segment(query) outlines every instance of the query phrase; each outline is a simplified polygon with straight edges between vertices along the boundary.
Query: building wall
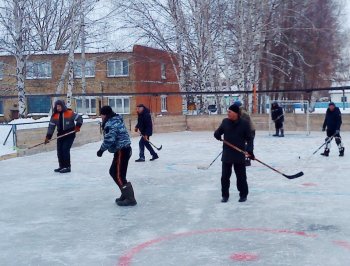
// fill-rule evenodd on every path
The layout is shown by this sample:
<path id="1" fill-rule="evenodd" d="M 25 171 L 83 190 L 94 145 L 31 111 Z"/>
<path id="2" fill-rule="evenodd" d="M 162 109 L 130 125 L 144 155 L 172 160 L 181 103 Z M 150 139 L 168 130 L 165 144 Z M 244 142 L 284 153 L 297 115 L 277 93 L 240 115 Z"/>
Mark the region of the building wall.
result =
<path id="1" fill-rule="evenodd" d="M 141 103 L 150 108 L 152 113 L 161 114 L 159 113 L 182 114 L 182 97 L 179 95 L 167 95 L 166 92 L 179 92 L 179 87 L 177 77 L 174 69 L 173 62 L 177 62 L 175 56 L 164 51 L 152 48 L 136 45 L 135 45 L 133 49 L 134 68 L 136 84 L 135 90 L 140 93 L 145 92 L 149 93 L 156 92 L 163 92 L 161 95 L 157 94 L 150 96 L 136 96 L 136 104 L 141 104 Z M 165 113 L 161 108 L 161 100 L 162 96 L 166 96 L 167 106 Z M 161 65 L 165 65 L 165 78 L 162 78 L 162 72 Z M 169 57 L 173 56 L 173 58 Z"/>
<path id="2" fill-rule="evenodd" d="M 86 53 L 86 60 L 91 60 L 95 61 L 95 77 L 86 77 L 86 92 L 91 94 L 98 93 L 104 94 L 104 96 L 96 97 L 96 107 L 97 115 L 99 115 L 99 108 L 103 105 L 108 104 L 108 99 L 109 93 L 113 94 L 120 93 L 128 93 L 132 94 L 136 93 L 161 91 L 170 92 L 178 92 L 179 90 L 175 73 L 172 69 L 172 65 L 168 53 L 160 50 L 137 45 L 135 45 L 132 52 Z M 52 74 L 51 78 L 39 79 L 26 79 L 25 82 L 27 96 L 33 95 L 52 94 L 56 94 L 56 89 L 68 58 L 68 54 L 43 54 L 30 56 L 29 61 L 51 61 Z M 12 119 L 10 109 L 16 109 L 17 97 L 16 87 L 15 68 L 16 63 L 13 56 L 0 56 L 0 61 L 4 63 L 4 76 L 0 83 L 0 96 L 13 96 L 13 98 L 2 98 L 4 107 L 4 116 L 0 116 L 0 121 L 8 121 Z M 130 96 L 130 113 L 135 114 L 136 104 L 143 103 L 150 107 L 152 112 L 157 113 L 161 113 L 161 97 L 143 96 L 135 96 Z M 127 59 L 129 62 L 129 75 L 124 77 L 108 77 L 107 72 L 107 61 L 110 59 L 116 59 L 120 60 Z M 167 113 L 176 114 L 181 114 L 181 96 L 168 96 L 167 101 L 168 105 L 167 109 Z M 74 81 L 73 98 L 75 93 L 82 93 L 80 78 L 76 78 Z M 161 79 L 161 65 L 163 62 L 166 66 L 166 79 Z M 67 77 L 65 85 L 60 93 L 67 94 Z M 76 54 L 75 59 L 80 60 L 82 55 Z M 75 109 L 75 102 L 73 99 L 71 108 Z"/>

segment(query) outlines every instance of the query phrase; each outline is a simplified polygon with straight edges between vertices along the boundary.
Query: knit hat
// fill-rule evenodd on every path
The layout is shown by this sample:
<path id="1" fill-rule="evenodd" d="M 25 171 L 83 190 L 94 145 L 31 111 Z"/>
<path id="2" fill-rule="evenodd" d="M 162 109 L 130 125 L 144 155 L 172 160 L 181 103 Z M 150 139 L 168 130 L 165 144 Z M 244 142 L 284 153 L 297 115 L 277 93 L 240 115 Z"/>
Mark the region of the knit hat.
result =
<path id="1" fill-rule="evenodd" d="M 233 104 L 229 107 L 229 111 L 230 110 L 238 114 L 239 114 L 239 110 L 240 112 L 239 106 L 238 106 L 234 104 Z"/>
<path id="2" fill-rule="evenodd" d="M 234 102 L 233 105 L 235 105 L 239 107 L 243 106 L 242 105 L 242 102 L 238 100 Z"/>
<path id="3" fill-rule="evenodd" d="M 327 105 L 330 106 L 332 105 L 335 106 L 335 103 L 333 102 L 331 102 Z"/>
<path id="4" fill-rule="evenodd" d="M 114 113 L 113 112 L 113 111 L 111 107 L 107 105 L 105 107 L 104 105 L 101 109 L 100 114 L 103 115 L 109 116 Z"/>

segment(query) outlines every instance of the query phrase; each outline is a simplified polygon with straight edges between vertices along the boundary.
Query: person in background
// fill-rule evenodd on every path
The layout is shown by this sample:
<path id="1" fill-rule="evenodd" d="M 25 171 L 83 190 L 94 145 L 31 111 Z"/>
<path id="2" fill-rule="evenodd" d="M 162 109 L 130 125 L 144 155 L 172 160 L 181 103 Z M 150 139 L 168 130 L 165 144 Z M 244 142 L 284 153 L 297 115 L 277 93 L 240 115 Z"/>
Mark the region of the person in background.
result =
<path id="1" fill-rule="evenodd" d="M 340 128 L 342 123 L 342 119 L 340 109 L 332 102 L 330 102 L 327 109 L 325 119 L 322 127 L 322 131 L 325 131 L 327 128 L 326 134 L 327 132 L 327 138 L 325 139 L 326 143 L 325 149 L 323 153 L 320 154 L 324 156 L 329 156 L 330 149 L 330 143 L 332 139 L 333 136 L 334 138 L 339 150 L 339 156 L 344 156 L 344 153 L 345 149 L 341 140 L 340 132 Z"/>
<path id="2" fill-rule="evenodd" d="M 54 105 L 53 112 L 49 124 L 46 136 L 44 143 L 46 144 L 50 142 L 50 141 L 57 126 L 57 154 L 59 167 L 53 171 L 61 173 L 66 173 L 71 172 L 70 150 L 76 136 L 76 132 L 79 132 L 83 122 L 82 116 L 76 113 L 72 109 L 67 108 L 63 100 L 57 100 Z"/>
<path id="3" fill-rule="evenodd" d="M 149 161 L 153 161 L 159 158 L 158 154 L 156 153 L 152 147 L 149 142 L 150 136 L 152 136 L 153 130 L 153 125 L 151 115 L 149 109 L 144 106 L 143 104 L 139 104 L 136 109 L 138 117 L 138 121 L 136 126 L 135 127 L 135 132 L 140 132 L 141 136 L 139 143 L 139 159 L 135 160 L 137 162 L 145 162 L 145 156 L 144 152 L 145 148 L 145 146 L 152 156 L 151 160 Z"/>
<path id="4" fill-rule="evenodd" d="M 283 127 L 284 119 L 284 115 L 282 107 L 281 108 L 275 100 L 272 104 L 271 108 L 271 112 L 272 120 L 274 121 L 275 125 L 276 133 L 272 136 L 279 137 L 277 136 L 284 137 L 284 131 Z M 280 130 L 281 134 L 279 136 L 279 132 Z"/>
<path id="5" fill-rule="evenodd" d="M 102 126 L 104 139 L 99 150 L 97 152 L 98 157 L 102 156 L 103 152 L 107 150 L 114 155 L 109 171 L 111 176 L 121 191 L 121 196 L 115 200 L 116 204 L 119 206 L 135 206 L 137 203 L 135 199 L 134 191 L 131 183 L 127 181 L 126 177 L 129 160 L 132 154 L 131 143 L 130 138 L 122 117 L 114 112 L 110 106 L 104 106 L 101 108 Z"/>

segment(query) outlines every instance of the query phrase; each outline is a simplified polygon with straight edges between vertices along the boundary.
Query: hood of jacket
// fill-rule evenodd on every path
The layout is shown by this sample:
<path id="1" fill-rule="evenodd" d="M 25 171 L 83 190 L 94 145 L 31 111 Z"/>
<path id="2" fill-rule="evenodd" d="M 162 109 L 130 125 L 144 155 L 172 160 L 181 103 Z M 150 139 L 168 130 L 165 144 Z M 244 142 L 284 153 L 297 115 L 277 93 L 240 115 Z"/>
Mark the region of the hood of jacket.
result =
<path id="1" fill-rule="evenodd" d="M 55 113 L 59 112 L 57 110 L 57 105 L 60 105 L 62 108 L 62 112 L 65 112 L 67 110 L 67 106 L 66 106 L 64 101 L 62 100 L 57 100 L 54 105 L 54 113 Z"/>

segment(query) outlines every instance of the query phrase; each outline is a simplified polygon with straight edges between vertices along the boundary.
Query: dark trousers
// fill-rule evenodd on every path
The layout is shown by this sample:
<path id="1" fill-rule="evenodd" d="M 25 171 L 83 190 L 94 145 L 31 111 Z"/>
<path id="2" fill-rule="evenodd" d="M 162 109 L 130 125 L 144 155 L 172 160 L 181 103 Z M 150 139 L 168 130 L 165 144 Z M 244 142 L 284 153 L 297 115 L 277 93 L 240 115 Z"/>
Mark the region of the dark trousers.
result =
<path id="1" fill-rule="evenodd" d="M 340 133 L 336 134 L 335 135 L 336 130 L 332 130 L 331 128 L 331 130 L 327 129 L 327 139 L 326 137 L 325 141 L 329 141 L 329 138 L 333 136 L 334 134 L 334 137 L 335 141 L 339 148 L 343 146 L 342 145 Z M 329 142 L 326 144 L 326 148 L 329 148 L 330 144 L 330 142 Z"/>
<path id="2" fill-rule="evenodd" d="M 222 191 L 222 197 L 229 197 L 230 179 L 232 172 L 232 165 L 233 167 L 235 172 L 236 178 L 236 183 L 237 189 L 239 192 L 239 196 L 242 197 L 247 197 L 248 193 L 248 188 L 245 163 L 234 163 L 234 164 L 222 162 L 222 175 L 221 179 Z"/>
<path id="3" fill-rule="evenodd" d="M 276 131 L 278 129 L 283 129 L 283 122 L 279 121 L 275 121 L 275 127 Z"/>
<path id="4" fill-rule="evenodd" d="M 60 169 L 61 168 L 71 167 L 70 154 L 70 150 L 74 141 L 75 137 L 75 133 L 74 133 L 61 138 L 58 138 L 57 141 L 57 155 Z"/>
<path id="5" fill-rule="evenodd" d="M 144 137 L 141 137 L 139 143 L 139 157 L 141 158 L 145 158 L 144 152 L 145 148 L 146 147 L 152 156 L 153 156 L 157 155 L 155 151 L 153 149 L 149 142 L 144 139 Z"/>
<path id="6" fill-rule="evenodd" d="M 114 181 L 118 186 L 120 188 L 124 186 L 127 182 L 126 176 L 127 172 L 128 164 L 130 158 L 132 154 L 132 150 L 130 146 L 123 148 L 114 153 L 114 156 L 109 172 Z"/>

